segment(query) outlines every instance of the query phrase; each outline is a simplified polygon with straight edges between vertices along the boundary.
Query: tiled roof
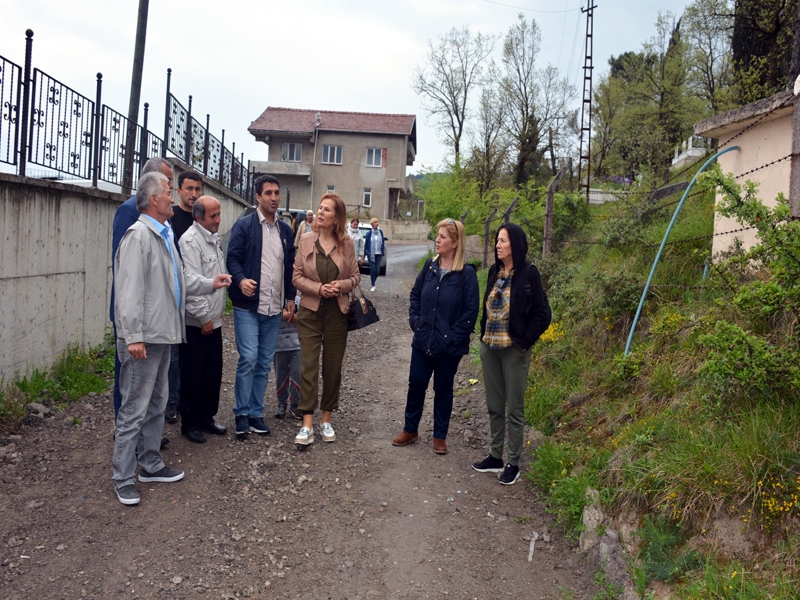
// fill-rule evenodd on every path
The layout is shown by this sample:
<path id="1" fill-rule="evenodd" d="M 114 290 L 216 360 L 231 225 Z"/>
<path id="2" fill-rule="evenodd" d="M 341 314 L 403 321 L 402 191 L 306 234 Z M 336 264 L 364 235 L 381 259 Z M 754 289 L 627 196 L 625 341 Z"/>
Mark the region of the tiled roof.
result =
<path id="1" fill-rule="evenodd" d="M 275 107 L 269 107 L 247 128 L 252 135 L 267 135 L 273 133 L 305 133 L 312 134 L 317 113 L 321 116 L 319 130 L 352 132 L 377 133 L 414 136 L 415 115 L 306 110 Z"/>

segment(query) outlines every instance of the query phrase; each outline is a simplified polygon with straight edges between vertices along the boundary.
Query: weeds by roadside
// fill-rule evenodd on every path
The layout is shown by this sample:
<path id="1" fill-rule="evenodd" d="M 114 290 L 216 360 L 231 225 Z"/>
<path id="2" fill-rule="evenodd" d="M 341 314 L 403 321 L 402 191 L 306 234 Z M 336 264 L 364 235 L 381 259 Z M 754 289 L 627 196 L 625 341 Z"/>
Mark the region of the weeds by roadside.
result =
<path id="1" fill-rule="evenodd" d="M 32 402 L 37 402 L 61 410 L 71 403 L 92 392 L 100 393 L 107 389 L 114 373 L 114 343 L 111 335 L 107 335 L 103 343 L 86 351 L 81 350 L 77 345 L 70 345 L 57 354 L 57 360 L 49 370 L 34 369 L 31 373 L 9 384 L 0 380 L 0 430 L 13 431 L 18 428 L 27 412 L 25 405 Z"/>

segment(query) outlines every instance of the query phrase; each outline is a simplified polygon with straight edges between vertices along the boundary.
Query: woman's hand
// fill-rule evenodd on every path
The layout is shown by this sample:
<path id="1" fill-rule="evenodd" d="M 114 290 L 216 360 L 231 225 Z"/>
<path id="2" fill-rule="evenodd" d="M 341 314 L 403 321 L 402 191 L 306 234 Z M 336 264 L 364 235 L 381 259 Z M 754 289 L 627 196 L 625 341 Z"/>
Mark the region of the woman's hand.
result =
<path id="1" fill-rule="evenodd" d="M 324 298 L 333 298 L 339 296 L 340 294 L 339 284 L 337 280 L 333 282 L 328 284 L 323 284 L 320 289 L 320 296 Z"/>

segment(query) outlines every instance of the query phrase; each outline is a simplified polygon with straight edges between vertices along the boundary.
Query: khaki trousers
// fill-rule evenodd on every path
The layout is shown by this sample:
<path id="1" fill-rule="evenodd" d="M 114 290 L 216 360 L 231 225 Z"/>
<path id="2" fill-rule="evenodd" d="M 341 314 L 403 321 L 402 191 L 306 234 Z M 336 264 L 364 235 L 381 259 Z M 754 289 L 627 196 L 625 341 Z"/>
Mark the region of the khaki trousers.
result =
<path id="1" fill-rule="evenodd" d="M 300 398 L 298 409 L 301 414 L 313 414 L 318 405 L 319 384 L 320 352 L 322 357 L 322 368 L 323 388 L 319 408 L 324 411 L 331 411 L 338 408 L 341 379 L 341 371 L 347 340 L 347 325 L 348 315 L 342 313 L 335 298 L 333 299 L 322 299 L 318 311 L 313 311 L 301 306 L 297 318 L 297 329 L 301 350 L 301 367 Z"/>

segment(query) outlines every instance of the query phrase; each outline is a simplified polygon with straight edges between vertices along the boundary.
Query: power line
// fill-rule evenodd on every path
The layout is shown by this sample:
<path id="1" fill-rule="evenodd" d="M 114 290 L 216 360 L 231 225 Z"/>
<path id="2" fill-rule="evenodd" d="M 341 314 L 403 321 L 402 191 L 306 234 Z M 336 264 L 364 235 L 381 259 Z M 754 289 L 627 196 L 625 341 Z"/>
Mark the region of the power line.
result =
<path id="1" fill-rule="evenodd" d="M 561 14 L 580 10 L 580 8 L 571 9 L 554 11 L 532 9 L 503 3 L 492 0 L 482 0 L 485 2 L 501 6 L 508 7 L 529 12 L 544 14 Z"/>

